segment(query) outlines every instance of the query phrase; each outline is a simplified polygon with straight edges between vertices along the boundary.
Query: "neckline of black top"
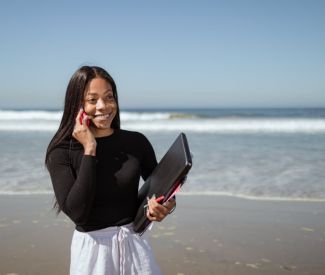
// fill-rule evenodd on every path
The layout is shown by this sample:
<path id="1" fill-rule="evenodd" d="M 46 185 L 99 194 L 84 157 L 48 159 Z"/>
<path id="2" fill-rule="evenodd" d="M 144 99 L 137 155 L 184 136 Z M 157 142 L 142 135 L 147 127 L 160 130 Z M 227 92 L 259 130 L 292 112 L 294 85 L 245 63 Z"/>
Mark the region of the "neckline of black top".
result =
<path id="1" fill-rule="evenodd" d="M 113 133 L 110 134 L 110 135 L 98 137 L 95 137 L 96 141 L 105 140 L 115 137 L 118 133 L 119 131 L 119 129 L 114 129 Z"/>

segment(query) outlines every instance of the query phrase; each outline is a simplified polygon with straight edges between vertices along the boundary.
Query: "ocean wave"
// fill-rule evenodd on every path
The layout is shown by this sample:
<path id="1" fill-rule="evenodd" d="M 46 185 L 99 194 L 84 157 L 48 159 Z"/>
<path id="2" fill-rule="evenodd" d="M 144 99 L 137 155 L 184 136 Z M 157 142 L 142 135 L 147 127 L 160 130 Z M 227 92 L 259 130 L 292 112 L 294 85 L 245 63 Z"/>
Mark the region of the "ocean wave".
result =
<path id="1" fill-rule="evenodd" d="M 302 108 L 292 109 L 287 109 L 283 108 L 277 109 L 269 109 L 264 109 L 180 109 L 166 110 L 162 109 L 140 110 L 141 109 L 135 110 L 121 109 L 121 118 L 125 121 L 141 121 L 162 120 L 185 119 L 260 119 L 302 119 L 325 118 L 325 108 L 316 108 L 306 109 Z M 5 120 L 60 120 L 63 114 L 62 110 L 18 110 L 0 109 L 0 121 Z"/>
<path id="2" fill-rule="evenodd" d="M 177 132 L 181 131 L 188 132 L 211 133 L 325 133 L 325 119 L 199 119 L 183 119 L 144 121 L 135 120 L 133 121 L 121 119 L 122 128 L 130 130 L 140 131 L 167 132 Z M 56 131 L 59 125 L 59 121 L 44 121 L 39 120 L 29 121 L 25 120 L 21 121 L 0 121 L 0 131 Z"/>
<path id="3" fill-rule="evenodd" d="M 57 130 L 59 125 L 59 121 L 51 122 L 53 121 L 44 122 L 36 121 L 32 122 L 24 121 L 16 121 L 4 122 L 0 121 L 0 131 L 8 131 L 6 132 L 17 131 L 19 132 L 24 131 L 45 132 L 53 132 Z"/>
<path id="4" fill-rule="evenodd" d="M 180 131 L 191 132 L 214 133 L 325 133 L 325 119 L 213 119 L 205 120 L 201 120 L 177 120 L 165 122 L 143 123 L 140 122 L 131 124 L 132 123 L 126 123 L 122 125 L 128 129 L 144 131 Z"/>
<path id="5" fill-rule="evenodd" d="M 18 111 L 4 110 L 0 110 L 0 121 L 20 121 L 33 120 L 60 121 L 62 117 L 63 111 L 39 111 L 35 110 L 29 111 Z M 136 112 L 122 111 L 120 114 L 121 120 L 128 121 L 145 121 L 162 120 L 175 119 L 192 118 L 196 117 L 194 115 L 186 114 L 175 112 Z"/>
<path id="6" fill-rule="evenodd" d="M 121 120 L 126 121 L 143 121 L 162 120 L 167 120 L 171 118 L 173 114 L 171 113 L 156 112 L 152 113 L 142 112 L 121 112 L 120 116 Z"/>
<path id="7" fill-rule="evenodd" d="M 16 111 L 4 110 L 0 110 L 0 121 L 14 121 L 35 120 L 48 120 L 57 121 L 61 120 L 61 119 L 63 112 L 61 111 L 35 111 L 37 110 L 29 111 Z"/>

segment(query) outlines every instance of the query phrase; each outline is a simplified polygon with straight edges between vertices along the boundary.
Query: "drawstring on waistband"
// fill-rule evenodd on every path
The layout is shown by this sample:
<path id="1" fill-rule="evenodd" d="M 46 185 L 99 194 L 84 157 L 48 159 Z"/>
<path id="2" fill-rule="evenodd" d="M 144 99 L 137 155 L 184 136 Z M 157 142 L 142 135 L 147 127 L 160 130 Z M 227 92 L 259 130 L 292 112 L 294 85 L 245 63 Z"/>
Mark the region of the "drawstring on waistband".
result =
<path id="1" fill-rule="evenodd" d="M 119 262 L 120 272 L 121 275 L 125 275 L 125 264 L 126 260 L 125 249 L 125 241 L 127 237 L 127 233 L 129 233 L 129 229 L 126 229 L 128 228 L 122 226 L 118 228 L 118 233 L 117 237 L 118 243 Z"/>

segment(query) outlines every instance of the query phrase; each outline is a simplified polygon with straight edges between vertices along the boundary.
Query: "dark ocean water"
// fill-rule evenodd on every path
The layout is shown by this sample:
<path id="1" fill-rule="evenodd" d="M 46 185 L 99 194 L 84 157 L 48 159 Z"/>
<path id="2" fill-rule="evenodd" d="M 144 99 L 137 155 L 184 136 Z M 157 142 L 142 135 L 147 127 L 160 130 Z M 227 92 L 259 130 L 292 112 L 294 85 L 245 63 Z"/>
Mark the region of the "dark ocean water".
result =
<path id="1" fill-rule="evenodd" d="M 122 128 L 142 132 L 147 136 L 154 147 L 159 160 L 180 132 L 184 132 L 187 136 L 194 158 L 194 166 L 182 191 L 183 194 L 196 194 L 217 195 L 222 194 L 261 199 L 318 200 L 325 200 L 325 109 L 299 109 L 220 109 L 122 110 L 121 116 Z M 0 139 L 2 147 L 2 154 L 0 162 L 0 194 L 28 194 L 52 192 L 50 180 L 43 163 L 47 145 L 58 126 L 62 112 L 58 110 L 0 110 Z"/>

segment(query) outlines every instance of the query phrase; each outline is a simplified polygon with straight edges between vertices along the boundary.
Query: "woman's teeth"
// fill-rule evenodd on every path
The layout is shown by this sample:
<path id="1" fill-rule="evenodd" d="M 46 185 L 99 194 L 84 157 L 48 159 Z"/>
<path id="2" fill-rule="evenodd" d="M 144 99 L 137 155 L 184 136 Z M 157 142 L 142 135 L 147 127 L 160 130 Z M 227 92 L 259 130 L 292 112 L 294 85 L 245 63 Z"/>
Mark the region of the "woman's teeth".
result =
<path id="1" fill-rule="evenodd" d="M 111 116 L 108 114 L 104 114 L 106 115 L 97 115 L 94 117 L 99 118 L 108 118 Z"/>

